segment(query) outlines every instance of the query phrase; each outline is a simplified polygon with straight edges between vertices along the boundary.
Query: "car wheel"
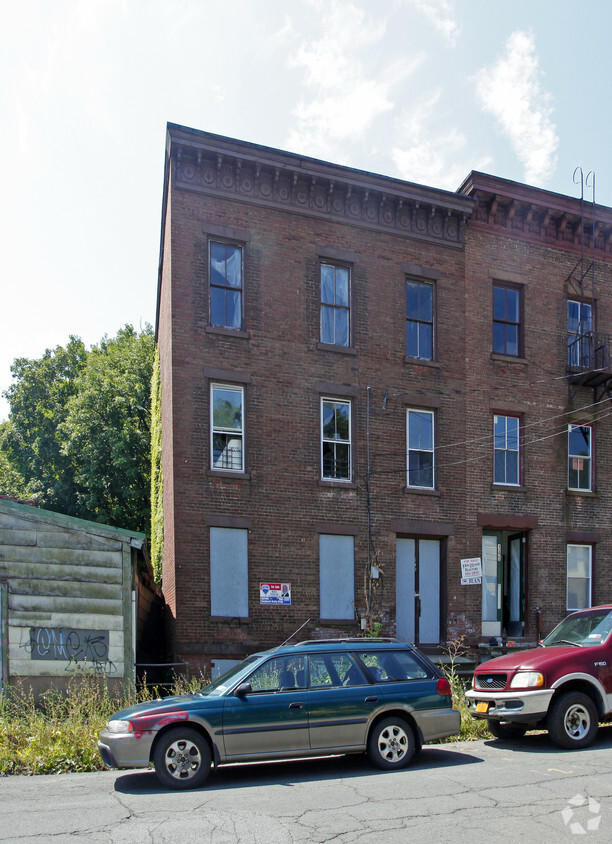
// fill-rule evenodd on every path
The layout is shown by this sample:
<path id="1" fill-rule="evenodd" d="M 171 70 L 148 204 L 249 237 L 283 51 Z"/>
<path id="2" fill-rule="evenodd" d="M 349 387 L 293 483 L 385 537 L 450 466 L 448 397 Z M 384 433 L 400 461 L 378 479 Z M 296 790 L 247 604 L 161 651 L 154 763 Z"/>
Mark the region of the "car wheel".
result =
<path id="1" fill-rule="evenodd" d="M 552 702 L 547 721 L 547 727 L 551 740 L 557 745 L 566 749 L 573 749 L 582 748 L 592 743 L 595 738 L 598 727 L 598 717 L 596 707 L 591 698 L 583 693 L 575 692 L 566 692 Z"/>
<path id="2" fill-rule="evenodd" d="M 368 755 L 373 764 L 384 769 L 396 769 L 401 768 L 408 764 L 415 751 L 415 737 L 412 728 L 402 719 L 398 717 L 390 717 L 379 722 L 373 727 L 368 740 Z"/>
<path id="3" fill-rule="evenodd" d="M 177 789 L 197 788 L 203 785 L 209 775 L 211 764 L 211 754 L 209 746 L 205 738 L 196 730 L 186 727 L 176 727 L 163 734 L 155 746 L 153 760 L 157 776 L 161 783 L 168 788 Z"/>
<path id="4" fill-rule="evenodd" d="M 491 719 L 487 719 L 487 725 L 489 730 L 495 738 L 508 740 L 522 737 L 527 730 L 527 726 L 522 724 L 507 722 L 502 722 Z"/>

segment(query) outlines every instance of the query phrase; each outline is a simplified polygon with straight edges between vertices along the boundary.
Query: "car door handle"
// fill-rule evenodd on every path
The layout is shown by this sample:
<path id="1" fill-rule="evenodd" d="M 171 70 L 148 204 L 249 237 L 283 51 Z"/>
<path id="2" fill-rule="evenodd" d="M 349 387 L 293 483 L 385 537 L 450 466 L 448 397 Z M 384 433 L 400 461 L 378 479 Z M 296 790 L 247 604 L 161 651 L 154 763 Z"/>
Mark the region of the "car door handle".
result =
<path id="1" fill-rule="evenodd" d="M 290 710 L 291 709 L 301 709 L 303 708 L 303 704 L 300 702 L 294 702 L 289 705 Z"/>
<path id="2" fill-rule="evenodd" d="M 365 702 L 370 703 L 376 702 L 378 701 L 378 697 L 376 696 L 369 696 L 365 698 Z"/>

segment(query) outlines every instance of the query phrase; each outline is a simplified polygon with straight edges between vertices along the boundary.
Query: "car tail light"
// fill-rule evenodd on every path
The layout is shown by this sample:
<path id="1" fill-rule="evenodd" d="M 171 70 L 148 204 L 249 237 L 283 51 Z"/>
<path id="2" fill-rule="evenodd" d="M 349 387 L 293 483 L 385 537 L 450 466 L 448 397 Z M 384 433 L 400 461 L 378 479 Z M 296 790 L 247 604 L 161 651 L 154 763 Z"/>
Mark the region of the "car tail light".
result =
<path id="1" fill-rule="evenodd" d="M 451 687 L 449 681 L 445 678 L 438 678 L 436 685 L 436 692 L 440 695 L 444 696 L 448 696 L 452 694 Z"/>

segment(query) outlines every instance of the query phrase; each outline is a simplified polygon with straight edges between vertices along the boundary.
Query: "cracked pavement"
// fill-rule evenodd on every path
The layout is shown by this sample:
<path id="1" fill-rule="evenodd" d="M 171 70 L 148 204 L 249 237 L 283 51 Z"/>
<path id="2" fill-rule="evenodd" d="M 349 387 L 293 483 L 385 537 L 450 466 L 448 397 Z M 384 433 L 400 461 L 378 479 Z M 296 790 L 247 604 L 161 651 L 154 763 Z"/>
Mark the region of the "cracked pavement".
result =
<path id="1" fill-rule="evenodd" d="M 293 844 L 299 842 L 347 844 L 395 844 L 401 842 L 453 842 L 469 837 L 471 842 L 510 841 L 529 835 L 540 843 L 575 839 L 576 832 L 602 840 L 608 837 L 612 819 L 612 726 L 602 727 L 594 746 L 582 751 L 566 752 L 553 747 L 545 734 L 534 734 L 513 742 L 497 741 L 462 742 L 425 747 L 405 771 L 385 772 L 373 769 L 363 755 L 222 767 L 211 775 L 207 786 L 197 791 L 165 792 L 152 771 L 117 771 L 49 776 L 0 778 L 0 841 L 39 844 L 84 840 L 94 842 L 165 842 L 184 840 L 222 844 Z M 578 794 L 586 799 L 571 804 L 572 813 L 566 809 Z M 601 807 L 594 816 L 594 800 Z"/>

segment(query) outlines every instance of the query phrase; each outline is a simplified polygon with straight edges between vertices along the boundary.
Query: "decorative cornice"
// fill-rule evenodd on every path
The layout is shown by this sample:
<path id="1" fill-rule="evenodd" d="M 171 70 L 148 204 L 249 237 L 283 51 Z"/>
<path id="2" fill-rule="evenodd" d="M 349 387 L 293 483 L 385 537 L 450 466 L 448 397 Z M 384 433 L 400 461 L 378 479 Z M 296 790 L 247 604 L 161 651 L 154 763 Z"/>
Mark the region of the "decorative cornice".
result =
<path id="1" fill-rule="evenodd" d="M 599 257 L 610 256 L 612 252 L 612 209 L 574 198 L 477 172 L 472 172 L 460 187 L 458 192 L 472 197 L 477 201 L 470 219 L 470 228 L 486 229 L 525 240 L 563 248 L 580 254 L 582 237 L 585 253 Z"/>
<path id="2" fill-rule="evenodd" d="M 174 164 L 174 187 L 349 224 L 460 249 L 464 246 L 465 224 L 475 204 L 472 199 L 455 194 L 263 147 L 169 124 L 169 151 Z"/>

